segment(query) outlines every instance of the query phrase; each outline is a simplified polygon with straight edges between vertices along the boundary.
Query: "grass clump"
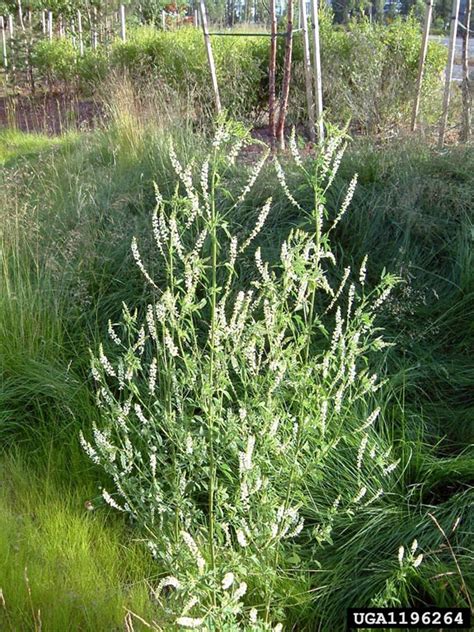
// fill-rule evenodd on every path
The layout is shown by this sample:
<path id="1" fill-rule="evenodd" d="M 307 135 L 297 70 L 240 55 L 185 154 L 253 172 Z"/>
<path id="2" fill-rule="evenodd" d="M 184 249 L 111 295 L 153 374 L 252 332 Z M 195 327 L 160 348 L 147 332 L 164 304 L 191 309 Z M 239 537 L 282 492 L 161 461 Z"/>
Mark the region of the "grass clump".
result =
<path id="1" fill-rule="evenodd" d="M 146 579 L 154 573 L 149 558 L 132 538 L 125 524 L 102 512 L 90 512 L 84 499 L 93 498 L 96 493 L 83 463 L 84 480 L 81 486 L 72 486 L 55 473 L 56 468 L 61 472 L 68 465 L 57 458 L 58 450 L 57 445 L 53 450 L 44 452 L 33 459 L 27 458 L 19 452 L 2 458 L 0 464 L 0 582 L 3 593 L 4 606 L 0 608 L 0 625 L 4 631 L 28 630 L 33 622 L 47 630 L 111 630 L 120 628 L 125 616 L 124 606 L 149 614 L 153 612 Z"/>

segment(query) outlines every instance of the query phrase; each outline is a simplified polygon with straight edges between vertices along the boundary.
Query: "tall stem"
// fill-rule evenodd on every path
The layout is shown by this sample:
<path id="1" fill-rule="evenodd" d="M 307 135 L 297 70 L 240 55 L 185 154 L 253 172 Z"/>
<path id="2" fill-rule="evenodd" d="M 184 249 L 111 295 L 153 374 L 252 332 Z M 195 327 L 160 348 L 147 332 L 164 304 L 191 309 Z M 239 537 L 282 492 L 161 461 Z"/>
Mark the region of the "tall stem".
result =
<path id="1" fill-rule="evenodd" d="M 211 178 L 210 222 L 211 252 L 211 284 L 210 347 L 208 409 L 208 440 L 209 462 L 210 471 L 208 497 L 209 523 L 209 545 L 211 560 L 211 565 L 213 572 L 215 568 L 214 525 L 214 503 L 216 476 L 216 467 L 214 449 L 214 418 L 215 414 L 214 399 L 215 361 L 216 312 L 217 302 L 217 258 L 218 252 L 216 210 L 215 199 L 216 177 L 215 167 L 213 166 Z M 214 155 L 213 165 L 217 161 Z M 213 598 L 215 603 L 215 592 Z"/>

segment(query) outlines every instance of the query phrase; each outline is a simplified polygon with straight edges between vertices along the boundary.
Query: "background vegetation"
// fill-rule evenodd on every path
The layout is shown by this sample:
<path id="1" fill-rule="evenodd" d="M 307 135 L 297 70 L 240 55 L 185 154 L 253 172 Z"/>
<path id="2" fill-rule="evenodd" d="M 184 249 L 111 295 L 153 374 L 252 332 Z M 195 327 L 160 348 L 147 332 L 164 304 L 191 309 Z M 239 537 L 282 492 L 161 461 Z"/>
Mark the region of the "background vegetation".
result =
<path id="1" fill-rule="evenodd" d="M 350 119 L 357 130 L 372 133 L 403 125 L 409 116 L 414 94 L 421 40 L 418 22 L 414 20 L 397 20 L 388 26 L 356 22 L 351 23 L 347 30 L 333 30 L 330 14 L 324 14 L 321 29 L 324 82 L 324 103 L 332 121 L 343 125 Z M 126 42 L 116 40 L 108 54 L 102 49 L 88 49 L 82 58 L 70 40 L 39 41 L 32 51 L 32 59 L 39 79 L 53 90 L 96 95 L 106 79 L 124 72 L 136 83 L 136 90 L 152 84 L 186 102 L 198 121 L 211 116 L 213 101 L 206 55 L 200 31 L 192 28 L 169 31 L 141 27 L 131 31 Z M 268 37 L 216 37 L 213 42 L 218 78 L 223 105 L 236 117 L 256 124 L 264 121 L 267 109 L 268 79 Z M 446 49 L 440 44 L 433 42 L 429 46 L 423 92 L 422 115 L 425 123 L 435 120 L 441 98 L 441 79 L 446 60 Z M 294 66 L 289 115 L 292 123 L 305 122 L 306 115 L 302 39 L 297 34 L 294 45 Z M 277 82 L 281 81 L 284 47 L 281 40 L 278 52 Z"/>

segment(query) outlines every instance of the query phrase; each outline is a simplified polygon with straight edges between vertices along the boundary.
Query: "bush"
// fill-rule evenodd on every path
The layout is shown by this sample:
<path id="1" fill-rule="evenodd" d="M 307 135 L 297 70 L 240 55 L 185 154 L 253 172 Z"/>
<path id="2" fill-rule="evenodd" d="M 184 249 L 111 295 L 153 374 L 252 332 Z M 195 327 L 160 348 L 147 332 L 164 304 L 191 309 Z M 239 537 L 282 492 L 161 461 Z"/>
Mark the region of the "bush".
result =
<path id="1" fill-rule="evenodd" d="M 40 41 L 36 43 L 33 49 L 32 54 L 33 63 L 39 72 L 41 77 L 47 81 L 51 88 L 59 83 L 64 83 L 67 87 L 71 87 L 77 80 L 77 52 L 71 41 L 64 38 L 59 38 L 51 41 Z"/>
<path id="2" fill-rule="evenodd" d="M 388 26 L 353 21 L 347 30 L 334 30 L 329 14 L 323 12 L 321 22 L 321 49 L 323 73 L 324 102 L 328 119 L 337 124 L 345 124 L 350 118 L 356 127 L 371 132 L 406 121 L 412 107 L 421 41 L 419 25 L 413 18 L 395 20 Z M 133 32 L 128 42 L 117 42 L 112 53 L 112 64 L 129 70 L 132 77 L 150 77 L 150 68 L 158 78 L 195 103 L 199 111 L 209 113 L 213 108 L 213 96 L 211 91 L 208 66 L 201 32 L 194 29 L 166 32 L 140 28 Z M 256 122 L 267 107 L 269 41 L 267 37 L 215 37 L 212 42 L 222 103 L 236 116 Z M 289 121 L 296 123 L 306 118 L 302 38 L 297 33 L 294 40 L 293 67 L 293 83 L 290 95 Z M 446 47 L 431 41 L 428 51 L 423 89 L 423 102 L 433 109 L 432 98 L 440 84 L 446 58 Z M 280 37 L 277 56 L 277 84 L 281 83 L 285 41 Z"/>
<path id="3" fill-rule="evenodd" d="M 219 127 L 210 153 L 197 170 L 180 164 L 172 149 L 171 158 L 178 180 L 175 195 L 166 200 L 157 191 L 157 206 L 153 218 L 153 233 L 167 283 L 159 288 L 148 272 L 135 239 L 131 242 L 134 260 L 149 286 L 150 302 L 144 314 L 124 305 L 122 322 L 109 324 L 110 352 L 101 345 L 92 367 L 102 419 L 101 428 L 94 428 L 92 443 L 80 437 L 86 453 L 109 474 L 111 488 L 101 491 L 104 502 L 132 517 L 164 573 L 154 592 L 163 605 L 162 624 L 216 630 L 269 630 L 285 617 L 285 607 L 310 598 L 306 564 L 299 565 L 302 547 L 313 550 L 330 540 L 335 514 L 354 515 L 364 506 L 376 506 L 384 491 L 390 487 L 397 462 L 374 439 L 373 425 L 380 411 L 357 406 L 380 387 L 367 365 L 367 353 L 385 346 L 374 326 L 375 315 L 388 296 L 394 279 L 387 275 L 374 291 L 365 293 L 365 259 L 354 276 L 348 268 L 334 284 L 335 258 L 329 247 L 329 237 L 349 206 L 358 178 L 353 177 L 336 217 L 328 223 L 323 202 L 340 163 L 342 138 L 333 138 L 311 166 L 303 166 L 293 137 L 291 145 L 295 163 L 312 189 L 315 203 L 305 229 L 295 229 L 283 240 L 280 263 L 270 268 L 255 243 L 271 209 L 271 198 L 262 206 L 252 229 L 229 236 L 226 215 L 243 205 L 268 156 L 266 152 L 252 168 L 246 185 L 224 215 L 219 209 L 220 182 L 235 159 L 243 139 L 232 142 L 226 127 Z M 348 469 L 334 487 L 328 482 L 325 499 L 311 497 L 312 484 L 327 477 L 336 446 Z M 239 278 L 239 259 L 250 249 L 256 266 L 252 282 Z M 275 161 L 276 174 L 290 204 L 302 211 L 288 188 L 282 167 Z M 312 508 L 329 500 L 326 513 L 319 508 L 317 524 Z M 327 329 L 323 315 L 333 324 Z"/>
<path id="4" fill-rule="evenodd" d="M 399 18 L 387 26 L 353 21 L 345 32 L 324 31 L 322 54 L 324 101 L 329 120 L 340 121 L 352 120 L 355 125 L 363 131 L 376 132 L 386 127 L 401 124 L 408 119 L 413 103 L 421 41 L 418 23 L 413 19 L 403 20 Z M 428 102 L 439 85 L 446 58 L 446 50 L 440 44 L 430 43 L 424 80 L 424 102 Z"/>
<path id="5" fill-rule="evenodd" d="M 333 29 L 330 15 L 323 11 L 321 19 L 321 42 L 324 100 L 328 120 L 340 125 L 352 120 L 354 126 L 361 131 L 374 132 L 391 126 L 404 124 L 409 116 L 413 101 L 421 39 L 418 23 L 412 18 L 395 20 L 388 26 L 353 21 L 345 30 Z M 100 87 L 107 75 L 117 70 L 126 72 L 137 85 L 149 86 L 151 81 L 167 93 L 173 92 L 191 106 L 197 119 L 209 119 L 214 109 L 208 64 L 201 31 L 191 28 L 163 32 L 150 27 L 130 28 L 128 41 L 115 40 L 109 58 L 103 50 L 86 50 L 84 57 L 79 58 L 71 43 L 64 39 L 39 43 L 35 49 L 35 64 L 51 84 L 63 82 L 69 85 L 76 83 L 81 90 L 89 92 Z M 269 37 L 239 37 L 215 37 L 212 41 L 222 105 L 236 117 L 254 123 L 261 121 L 267 109 Z M 438 101 L 433 98 L 441 83 L 441 75 L 446 59 L 446 49 L 440 44 L 431 41 L 428 51 L 423 89 L 423 108 L 426 116 L 432 117 L 436 114 Z M 301 35 L 296 34 L 294 40 L 293 79 L 290 97 L 289 122 L 296 123 L 306 120 L 306 106 Z M 285 41 L 281 37 L 278 42 L 277 65 L 277 88 L 281 83 Z"/>
<path id="6" fill-rule="evenodd" d="M 151 75 L 155 81 L 164 83 L 186 99 L 192 101 L 198 112 L 210 115 L 214 109 L 209 76 L 209 71 L 202 34 L 199 30 L 190 28 L 172 32 L 157 31 L 151 28 L 140 28 L 131 32 L 127 43 L 117 41 L 112 52 L 112 65 L 128 71 L 131 77 L 149 81 Z M 236 117 L 252 118 L 265 99 L 265 92 L 261 89 L 266 74 L 267 56 L 267 38 L 239 37 L 237 38 L 214 38 L 213 47 L 222 102 Z"/>
<path id="7" fill-rule="evenodd" d="M 79 82 L 79 86 L 82 93 L 93 93 L 102 82 L 106 80 L 109 69 L 109 61 L 105 51 L 101 47 L 95 50 L 86 48 L 83 56 L 77 58 L 77 70 Z"/>

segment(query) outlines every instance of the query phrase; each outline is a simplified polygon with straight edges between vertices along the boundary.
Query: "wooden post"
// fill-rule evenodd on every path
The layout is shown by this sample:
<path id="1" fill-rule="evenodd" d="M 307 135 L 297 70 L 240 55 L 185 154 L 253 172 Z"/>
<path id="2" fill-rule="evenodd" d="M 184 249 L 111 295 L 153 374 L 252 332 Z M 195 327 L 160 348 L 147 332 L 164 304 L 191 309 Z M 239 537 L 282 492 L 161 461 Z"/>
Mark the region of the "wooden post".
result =
<path id="1" fill-rule="evenodd" d="M 93 14 L 92 35 L 91 39 L 92 43 L 92 47 L 95 51 L 96 50 L 98 45 L 98 37 L 97 22 L 98 20 L 97 9 L 94 5 L 93 10 Z"/>
<path id="2" fill-rule="evenodd" d="M 434 4 L 433 0 L 426 0 L 426 5 L 422 43 L 420 55 L 415 97 L 415 101 L 412 114 L 411 129 L 415 132 L 417 123 L 421 98 L 422 86 L 425 64 L 428 47 L 430 28 L 432 16 L 433 4 Z"/>
<path id="3" fill-rule="evenodd" d="M 5 69 L 5 71 L 8 67 L 7 43 L 6 40 L 6 26 L 5 21 L 3 16 L 0 16 L 0 26 L 2 33 L 2 55 L 3 65 Z"/>
<path id="4" fill-rule="evenodd" d="M 461 133 L 461 140 L 465 142 L 469 141 L 471 133 L 471 108 L 472 104 L 471 89 L 469 73 L 469 33 L 472 9 L 472 0 L 467 0 L 465 9 L 466 11 L 464 24 L 463 41 L 463 49 L 462 53 L 463 67 L 462 96 L 463 105 Z"/>
<path id="5" fill-rule="evenodd" d="M 15 73 L 16 69 L 15 64 L 15 52 L 14 29 L 14 23 L 13 16 L 9 13 L 8 18 L 9 35 L 10 45 L 10 51 L 11 65 L 10 63 L 12 74 L 13 83 L 15 86 Z"/>
<path id="6" fill-rule="evenodd" d="M 82 19 L 82 15 L 80 10 L 77 11 L 78 31 L 79 49 L 79 53 L 81 57 L 84 55 L 84 49 L 83 34 Z"/>
<path id="7" fill-rule="evenodd" d="M 161 13 L 162 25 L 162 29 L 163 31 L 166 30 L 166 15 L 164 10 L 163 9 Z"/>
<path id="8" fill-rule="evenodd" d="M 196 10 L 194 10 L 194 26 L 197 27 L 199 26 L 198 13 L 198 11 Z"/>
<path id="9" fill-rule="evenodd" d="M 294 0 L 287 0 L 287 26 L 283 74 L 282 89 L 280 101 L 279 117 L 277 127 L 277 136 L 280 149 L 285 149 L 285 144 L 284 131 L 286 116 L 288 108 L 289 91 L 291 79 L 292 53 L 293 39 L 293 4 Z"/>
<path id="10" fill-rule="evenodd" d="M 102 42 L 105 47 L 107 48 L 109 44 L 109 21 L 107 13 L 105 13 L 104 27 L 103 32 L 103 38 Z M 105 7 L 105 12 L 107 9 L 107 7 Z"/>
<path id="11" fill-rule="evenodd" d="M 324 140 L 323 108 L 322 93 L 322 82 L 321 69 L 320 48 L 319 25 L 319 19 L 318 0 L 311 0 L 312 23 L 313 41 L 313 64 L 315 95 L 315 110 L 317 121 L 319 140 L 321 144 Z"/>
<path id="12" fill-rule="evenodd" d="M 20 26 L 23 31 L 25 30 L 25 27 L 23 17 L 23 13 L 22 4 L 21 0 L 17 0 L 18 6 L 18 14 L 19 18 Z"/>
<path id="13" fill-rule="evenodd" d="M 41 13 L 41 17 L 42 31 L 43 35 L 46 35 L 47 31 L 46 20 L 46 11 L 44 10 L 43 9 Z"/>
<path id="14" fill-rule="evenodd" d="M 274 150 L 276 145 L 276 65 L 277 43 L 277 31 L 276 8 L 276 4 L 275 0 L 270 0 L 270 10 L 271 32 L 269 70 L 269 121 L 270 137 L 272 150 Z"/>
<path id="15" fill-rule="evenodd" d="M 126 40 L 126 22 L 125 5 L 121 3 L 120 8 L 120 35 L 123 42 L 127 41 Z"/>
<path id="16" fill-rule="evenodd" d="M 448 60 L 446 69 L 445 86 L 443 104 L 443 110 L 440 124 L 438 146 L 439 148 L 443 148 L 447 122 L 450 99 L 452 77 L 456 43 L 456 39 L 458 27 L 458 17 L 460 4 L 460 0 L 453 0 L 451 21 L 450 36 L 448 55 Z"/>
<path id="17" fill-rule="evenodd" d="M 77 46 L 77 39 L 76 34 L 75 23 L 73 18 L 71 18 L 69 25 L 73 47 L 76 48 Z"/>
<path id="18" fill-rule="evenodd" d="M 306 0 L 300 0 L 300 13 L 302 25 L 303 42 L 304 62 L 307 107 L 308 115 L 308 130 L 310 139 L 313 143 L 315 140 L 314 104 L 313 95 L 310 51 L 308 29 L 306 5 Z"/>
<path id="19" fill-rule="evenodd" d="M 204 0 L 200 0 L 200 14 L 205 43 L 206 50 L 211 76 L 211 80 L 214 93 L 216 110 L 218 114 L 221 112 L 221 105 L 216 72 L 212 49 L 208 28 L 207 23 L 206 11 L 205 7 Z"/>
<path id="20" fill-rule="evenodd" d="M 48 36 L 50 41 L 52 41 L 53 37 L 53 15 L 51 11 L 48 11 Z"/>

